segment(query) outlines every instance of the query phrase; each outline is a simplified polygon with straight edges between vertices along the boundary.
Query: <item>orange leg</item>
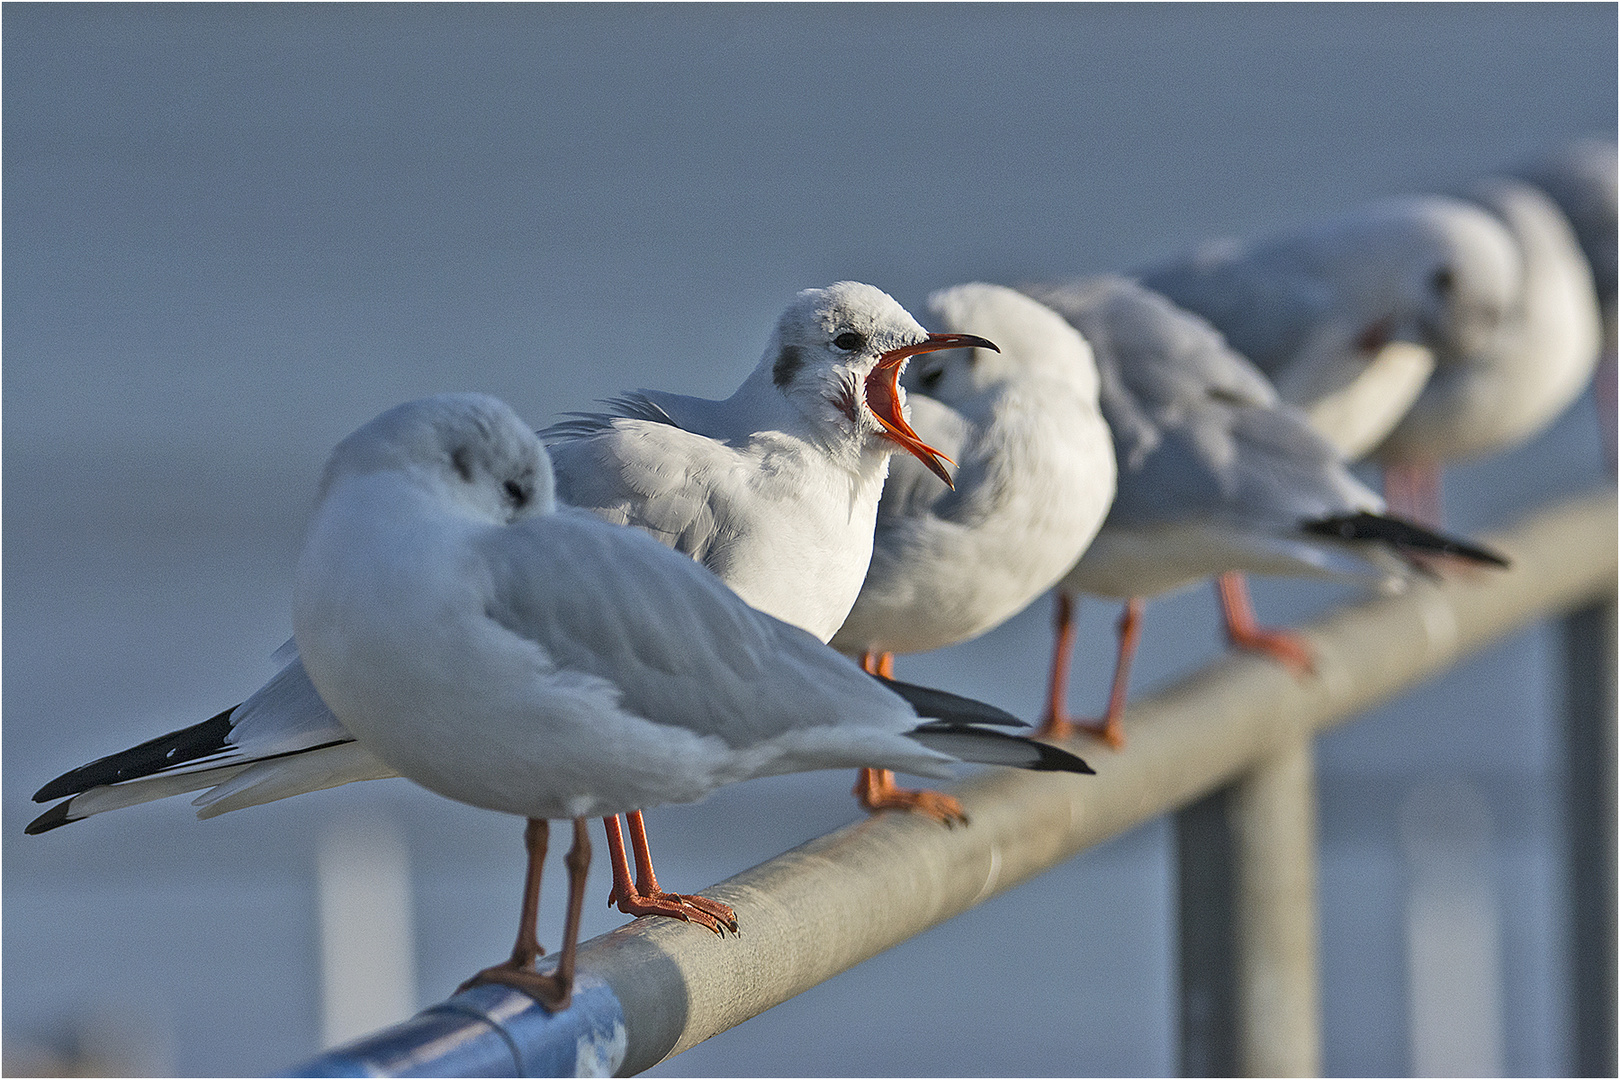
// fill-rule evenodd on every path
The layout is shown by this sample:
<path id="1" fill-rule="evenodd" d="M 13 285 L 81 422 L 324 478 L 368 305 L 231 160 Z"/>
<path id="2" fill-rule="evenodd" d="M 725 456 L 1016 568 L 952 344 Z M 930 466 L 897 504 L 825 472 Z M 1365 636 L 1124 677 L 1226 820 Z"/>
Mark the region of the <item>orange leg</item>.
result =
<path id="1" fill-rule="evenodd" d="M 1310 673 L 1314 668 L 1314 654 L 1306 641 L 1295 632 L 1265 628 L 1258 625 L 1243 575 L 1235 571 L 1217 577 L 1217 589 L 1223 612 L 1228 639 L 1234 647 L 1264 653 L 1300 674 Z"/>
<path id="2" fill-rule="evenodd" d="M 1432 462 L 1396 462 L 1384 466 L 1384 495 L 1390 514 L 1430 528 L 1439 528 L 1443 519 L 1440 467 Z"/>
<path id="3" fill-rule="evenodd" d="M 734 911 L 728 905 L 699 896 L 663 892 L 659 886 L 653 869 L 642 813 L 638 811 L 626 815 L 631 845 L 636 860 L 636 880 L 632 883 L 618 817 L 603 817 L 613 875 L 613 884 L 608 900 L 609 904 L 630 915 L 663 915 L 699 924 L 717 933 L 727 928 L 736 933 L 738 926 Z"/>
<path id="4" fill-rule="evenodd" d="M 574 823 L 574 841 L 564 861 L 569 873 L 570 896 L 565 920 L 564 943 L 556 972 L 541 974 L 535 968 L 535 962 L 544 951 L 538 941 L 536 929 L 542 868 L 548 844 L 549 823 L 543 819 L 529 819 L 525 831 L 528 864 L 518 937 L 511 958 L 502 964 L 486 969 L 461 985 L 458 992 L 483 983 L 498 983 L 515 988 L 531 996 L 544 1008 L 555 1014 L 569 1007 L 576 961 L 577 945 L 591 850 L 584 819 L 575 818 Z"/>
<path id="5" fill-rule="evenodd" d="M 1100 738 L 1114 749 L 1122 749 L 1125 743 L 1122 722 L 1131 663 L 1140 633 L 1140 623 L 1145 604 L 1141 598 L 1133 597 L 1126 602 L 1118 627 L 1118 652 L 1107 712 L 1101 721 L 1077 720 L 1066 715 L 1066 694 L 1074 631 L 1074 602 L 1068 594 L 1058 590 L 1056 594 L 1055 620 L 1055 644 L 1047 707 L 1036 737 L 1057 740 L 1069 739 L 1078 731 L 1085 731 Z"/>
<path id="6" fill-rule="evenodd" d="M 940 792 L 899 788 L 896 784 L 892 770 L 862 768 L 852 792 L 869 812 L 884 809 L 899 809 L 923 813 L 949 826 L 959 822 L 965 824 L 969 821 L 958 799 Z M 868 651 L 863 654 L 861 663 L 864 670 L 888 678 L 893 678 L 893 654 Z"/>

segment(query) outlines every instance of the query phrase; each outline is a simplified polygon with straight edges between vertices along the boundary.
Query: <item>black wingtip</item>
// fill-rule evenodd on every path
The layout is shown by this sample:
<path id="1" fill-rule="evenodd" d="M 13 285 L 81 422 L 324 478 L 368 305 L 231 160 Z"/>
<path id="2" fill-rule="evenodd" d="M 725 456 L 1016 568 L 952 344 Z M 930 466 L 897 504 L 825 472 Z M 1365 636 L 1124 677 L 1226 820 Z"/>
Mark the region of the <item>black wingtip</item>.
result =
<path id="1" fill-rule="evenodd" d="M 225 749 L 231 726 L 230 717 L 237 706 L 232 706 L 206 721 L 156 738 L 74 769 L 49 782 L 33 795 L 33 801 L 42 803 L 84 792 L 90 788 L 118 783 L 154 774 Z"/>
<path id="2" fill-rule="evenodd" d="M 1085 761 L 1072 753 L 1057 746 L 1032 740 L 1033 745 L 1039 747 L 1040 757 L 1036 763 L 1026 767 L 1034 771 L 1060 771 L 1088 775 L 1095 775 L 1095 770 Z"/>
<path id="3" fill-rule="evenodd" d="M 944 691 L 896 680 L 872 673 L 872 677 L 905 700 L 915 709 L 919 716 L 956 724 L 980 724 L 1005 727 L 1029 728 L 1028 723 L 992 705 Z"/>
<path id="4" fill-rule="evenodd" d="M 70 823 L 73 819 L 68 816 L 69 800 L 52 807 L 25 827 L 25 835 L 37 835 Z"/>
<path id="5" fill-rule="evenodd" d="M 1060 771 L 1092 776 L 1096 772 L 1082 759 L 1063 748 L 1027 737 L 998 730 L 931 720 L 907 733 L 925 745 L 952 755 L 965 762 L 1006 766 L 1036 771 Z"/>
<path id="6" fill-rule="evenodd" d="M 1306 523 L 1302 527 L 1305 532 L 1336 539 L 1351 541 L 1362 540 L 1384 542 L 1402 553 L 1445 556 L 1506 569 L 1512 566 L 1508 558 L 1483 546 L 1439 533 L 1417 523 L 1397 516 L 1374 514 L 1364 511 L 1355 514 L 1338 516 Z"/>

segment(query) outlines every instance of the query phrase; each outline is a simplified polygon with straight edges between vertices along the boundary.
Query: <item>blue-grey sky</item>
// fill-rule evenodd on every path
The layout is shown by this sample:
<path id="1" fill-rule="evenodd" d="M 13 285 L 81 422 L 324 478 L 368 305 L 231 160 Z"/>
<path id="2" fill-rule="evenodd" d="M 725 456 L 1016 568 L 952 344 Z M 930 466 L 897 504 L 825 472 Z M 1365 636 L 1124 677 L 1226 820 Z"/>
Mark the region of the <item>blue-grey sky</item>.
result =
<path id="1" fill-rule="evenodd" d="M 408 824 L 419 871 L 423 996 L 434 999 L 508 947 L 519 873 L 515 826 L 388 785 L 367 785 L 198 824 L 178 800 L 23 840 L 27 793 L 62 769 L 209 715 L 257 687 L 286 634 L 289 573 L 320 462 L 337 438 L 397 401 L 453 388 L 497 392 L 536 424 L 630 386 L 724 396 L 759 357 L 772 320 L 795 290 L 847 277 L 871 281 L 915 309 L 930 289 L 976 278 L 1005 282 L 1132 266 L 1209 238 L 1301 223 L 1394 192 L 1446 189 L 1579 135 L 1616 130 L 1616 9 L 1611 5 L 117 6 L 9 4 L 3 19 L 4 437 L 5 1032 L 42 1040 L 84 1010 L 145 1001 L 182 1072 L 272 1071 L 308 1053 L 314 1037 L 311 850 L 323 820 L 344 807 L 384 805 Z M 720 1072 L 1154 1073 L 1173 1067 L 1163 835 L 1150 829 L 995 902 L 978 920 L 909 945 L 670 1064 Z M 1505 812 L 1552 798 L 1542 638 L 1530 638 L 1322 748 L 1330 1069 L 1370 1073 L 1401 1070 L 1397 856 L 1332 840 L 1393 834 L 1382 814 L 1424 769 L 1461 766 L 1496 780 L 1510 927 L 1510 1067 L 1560 1070 L 1558 964 L 1540 930 L 1558 897 L 1548 818 Z M 662 818 L 674 886 L 693 889 L 854 815 L 843 776 L 745 790 Z M 1472 529 L 1598 477 L 1585 413 L 1520 455 L 1460 473 L 1447 510 Z M 1041 604 L 1001 632 L 904 671 L 1029 713 L 1040 698 L 1046 612 Z M 1207 596 L 1152 606 L 1138 685 L 1149 686 L 1217 649 Z M 1101 695 L 1112 610 L 1090 605 L 1074 695 Z M 1298 615 L 1325 595 L 1283 584 L 1260 591 L 1263 615 Z M 957 995 L 949 973 L 971 964 L 999 973 L 984 995 Z M 1346 882 L 1364 884 L 1368 902 L 1335 906 Z M 760 824 L 776 806 L 794 807 L 784 833 Z"/>

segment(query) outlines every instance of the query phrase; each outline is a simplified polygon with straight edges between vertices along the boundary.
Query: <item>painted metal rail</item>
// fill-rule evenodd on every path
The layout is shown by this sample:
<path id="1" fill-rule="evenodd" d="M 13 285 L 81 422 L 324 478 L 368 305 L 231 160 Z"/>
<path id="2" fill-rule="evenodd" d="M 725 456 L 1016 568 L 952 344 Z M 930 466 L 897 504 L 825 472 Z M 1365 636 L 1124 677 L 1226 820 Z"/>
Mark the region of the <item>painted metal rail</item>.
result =
<path id="1" fill-rule="evenodd" d="M 1198 1045 L 1198 1009 L 1183 1008 L 1185 1069 L 1218 1064 L 1230 1074 L 1313 1075 L 1321 1069 L 1316 987 L 1311 739 L 1492 641 L 1538 620 L 1596 609 L 1595 625 L 1612 627 L 1617 558 L 1616 499 L 1607 493 L 1558 504 L 1487 540 L 1515 562 L 1510 573 L 1469 573 L 1333 612 L 1303 630 L 1319 656 L 1316 677 L 1300 679 L 1260 659 L 1230 655 L 1130 708 L 1130 747 L 1103 759 L 1094 778 L 995 770 L 958 789 L 973 825 L 952 831 L 907 815 L 881 814 L 815 840 L 705 891 L 735 907 L 745 933 L 726 940 L 674 920 L 644 918 L 581 945 L 581 989 L 571 1010 L 552 1018 L 522 996 L 498 987 L 477 987 L 398 1026 L 309 1062 L 299 1076 L 633 1074 L 705 1040 L 1153 816 L 1182 810 L 1217 792 L 1225 807 L 1211 821 L 1226 836 L 1206 878 L 1227 898 L 1229 946 L 1205 963 L 1183 951 L 1183 981 L 1191 994 L 1210 987 L 1224 1012 L 1225 1049 Z M 1613 629 L 1572 662 L 1572 676 L 1593 686 L 1576 694 L 1613 747 Z M 1591 916 L 1613 940 L 1613 812 L 1606 828 L 1580 841 L 1588 859 L 1608 850 L 1608 900 Z M 1183 904 L 1208 899 L 1183 842 Z M 1613 965 L 1584 979 L 1614 1012 Z M 1613 761 L 1592 789 L 1613 804 Z M 1197 820 L 1182 815 L 1183 838 Z"/>

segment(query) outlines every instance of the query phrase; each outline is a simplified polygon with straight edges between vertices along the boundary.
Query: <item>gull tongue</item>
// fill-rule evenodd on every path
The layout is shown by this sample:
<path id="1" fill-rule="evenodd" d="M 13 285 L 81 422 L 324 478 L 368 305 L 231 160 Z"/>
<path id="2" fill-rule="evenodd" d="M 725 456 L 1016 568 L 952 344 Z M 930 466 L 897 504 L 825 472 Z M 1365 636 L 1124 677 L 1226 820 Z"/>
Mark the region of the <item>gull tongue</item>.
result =
<path id="1" fill-rule="evenodd" d="M 868 374 L 865 381 L 865 393 L 867 406 L 883 427 L 888 437 L 916 457 L 950 487 L 954 490 L 954 484 L 943 463 L 955 463 L 941 452 L 927 445 L 908 424 L 901 411 L 901 399 L 898 379 L 907 358 L 901 357 L 898 361 L 881 363 Z"/>
<path id="2" fill-rule="evenodd" d="M 954 489 L 953 481 L 943 465 L 948 462 L 954 464 L 946 455 L 924 443 L 906 421 L 901 411 L 901 396 L 898 379 L 907 359 L 915 355 L 952 348 L 981 348 L 1000 352 L 993 343 L 977 335 L 958 333 L 930 333 L 923 341 L 880 353 L 877 365 L 865 378 L 865 397 L 868 408 L 883 427 L 888 437 L 915 456 L 950 487 Z"/>

